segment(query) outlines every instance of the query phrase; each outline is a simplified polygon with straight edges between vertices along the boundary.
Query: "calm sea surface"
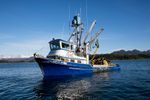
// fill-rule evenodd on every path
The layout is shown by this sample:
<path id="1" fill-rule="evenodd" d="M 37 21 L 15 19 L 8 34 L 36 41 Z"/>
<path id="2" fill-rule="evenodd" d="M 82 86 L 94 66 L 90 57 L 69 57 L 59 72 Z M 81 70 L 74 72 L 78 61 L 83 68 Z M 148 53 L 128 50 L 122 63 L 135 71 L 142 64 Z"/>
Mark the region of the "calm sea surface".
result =
<path id="1" fill-rule="evenodd" d="M 0 100 L 34 100 L 53 100 L 57 99 L 62 100 L 62 99 L 69 100 L 80 100 L 78 99 L 87 100 L 150 100 L 150 60 L 120 60 L 112 62 L 117 63 L 121 66 L 121 71 L 111 72 L 107 72 L 96 74 L 89 76 L 81 76 L 68 78 L 54 79 L 43 79 L 42 76 L 41 72 L 37 64 L 35 63 L 1 63 L 0 66 Z"/>

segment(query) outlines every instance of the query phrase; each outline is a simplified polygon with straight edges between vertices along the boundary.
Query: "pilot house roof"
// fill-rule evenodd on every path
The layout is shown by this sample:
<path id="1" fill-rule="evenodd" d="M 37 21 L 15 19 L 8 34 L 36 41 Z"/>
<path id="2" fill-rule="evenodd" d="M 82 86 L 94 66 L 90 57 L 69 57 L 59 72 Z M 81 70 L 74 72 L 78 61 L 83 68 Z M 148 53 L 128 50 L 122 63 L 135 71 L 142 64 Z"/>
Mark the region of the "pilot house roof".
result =
<path id="1" fill-rule="evenodd" d="M 61 41 L 65 43 L 72 44 L 74 43 L 71 43 L 71 42 L 60 39 L 54 39 L 50 41 L 49 42 L 49 43 L 53 42 L 57 42 Z"/>

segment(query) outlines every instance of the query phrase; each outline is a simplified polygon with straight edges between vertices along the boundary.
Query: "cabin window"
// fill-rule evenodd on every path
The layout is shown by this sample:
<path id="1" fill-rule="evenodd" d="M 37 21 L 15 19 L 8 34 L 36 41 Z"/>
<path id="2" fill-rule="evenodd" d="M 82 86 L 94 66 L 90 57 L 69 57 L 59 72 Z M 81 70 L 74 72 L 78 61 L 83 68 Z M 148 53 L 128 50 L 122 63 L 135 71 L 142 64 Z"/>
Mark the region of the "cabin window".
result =
<path id="1" fill-rule="evenodd" d="M 54 43 L 50 43 L 50 46 L 51 50 L 61 49 L 60 48 L 59 42 L 52 42 Z"/>
<path id="2" fill-rule="evenodd" d="M 64 58 L 61 58 L 62 61 L 64 61 Z"/>
<path id="3" fill-rule="evenodd" d="M 76 62 L 81 63 L 81 61 L 79 60 Z"/>
<path id="4" fill-rule="evenodd" d="M 73 50 L 73 45 L 71 45 L 71 50 Z"/>
<path id="5" fill-rule="evenodd" d="M 69 48 L 69 44 L 62 43 L 62 48 L 70 49 Z"/>
<path id="6" fill-rule="evenodd" d="M 71 62 L 74 62 L 74 60 L 71 60 Z"/>

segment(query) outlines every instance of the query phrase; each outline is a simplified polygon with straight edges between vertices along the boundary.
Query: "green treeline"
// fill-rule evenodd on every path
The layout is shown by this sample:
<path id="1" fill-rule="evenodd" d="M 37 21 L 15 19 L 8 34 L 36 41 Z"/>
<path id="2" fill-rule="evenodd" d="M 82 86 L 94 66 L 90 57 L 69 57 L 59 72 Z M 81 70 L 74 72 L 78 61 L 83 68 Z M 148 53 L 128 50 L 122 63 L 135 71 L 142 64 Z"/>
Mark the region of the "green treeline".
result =
<path id="1" fill-rule="evenodd" d="M 103 58 L 103 57 L 110 60 L 123 60 L 136 59 L 150 59 L 150 55 L 140 54 L 133 55 L 125 54 L 96 54 L 94 59 Z M 94 55 L 90 55 L 90 60 L 93 56 Z"/>
<path id="2" fill-rule="evenodd" d="M 96 59 L 103 58 L 103 57 L 107 59 L 108 60 L 123 60 L 138 59 L 150 59 L 150 54 L 116 54 L 113 53 L 109 54 L 96 54 L 94 58 L 94 59 Z M 22 58 L 24 59 L 20 58 L 16 58 L 4 59 L 0 59 L 0 63 L 9 63 L 24 62 L 34 62 L 35 61 L 33 57 L 29 57 L 31 58 Z M 92 59 L 93 57 L 93 55 L 90 55 L 90 59 Z"/>

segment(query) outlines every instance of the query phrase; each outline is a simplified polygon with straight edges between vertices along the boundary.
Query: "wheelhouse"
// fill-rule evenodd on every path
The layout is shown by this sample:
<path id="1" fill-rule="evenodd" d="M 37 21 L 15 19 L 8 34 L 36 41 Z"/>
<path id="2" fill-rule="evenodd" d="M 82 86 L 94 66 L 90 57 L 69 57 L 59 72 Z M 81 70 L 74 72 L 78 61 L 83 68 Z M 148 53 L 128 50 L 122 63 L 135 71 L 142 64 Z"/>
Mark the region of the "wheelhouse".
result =
<path id="1" fill-rule="evenodd" d="M 70 42 L 59 39 L 53 39 L 53 40 L 49 42 L 50 47 L 50 51 L 47 57 L 48 58 L 55 60 L 58 60 L 67 62 L 82 63 L 86 63 L 86 59 L 83 57 L 81 57 L 77 56 L 75 50 L 76 52 L 76 45 Z"/>
<path id="2" fill-rule="evenodd" d="M 51 51 L 56 50 L 64 50 L 71 51 L 69 50 L 74 51 L 75 51 L 76 46 L 72 43 L 59 39 L 54 40 L 56 39 L 53 39 L 53 40 L 49 42 L 50 48 Z"/>

